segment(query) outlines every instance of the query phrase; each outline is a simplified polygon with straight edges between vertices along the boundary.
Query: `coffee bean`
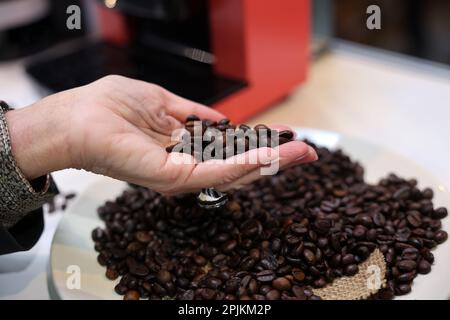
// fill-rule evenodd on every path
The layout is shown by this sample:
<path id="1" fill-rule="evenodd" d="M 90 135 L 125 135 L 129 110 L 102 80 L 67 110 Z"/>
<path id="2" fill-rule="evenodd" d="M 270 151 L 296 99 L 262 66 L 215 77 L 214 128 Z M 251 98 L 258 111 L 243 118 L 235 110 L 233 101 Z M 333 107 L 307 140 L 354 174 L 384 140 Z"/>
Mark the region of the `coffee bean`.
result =
<path id="1" fill-rule="evenodd" d="M 249 255 L 252 259 L 256 261 L 260 260 L 261 256 L 260 250 L 256 248 L 254 248 L 249 251 Z"/>
<path id="2" fill-rule="evenodd" d="M 311 297 L 313 294 L 312 290 L 307 288 L 303 288 L 303 290 L 304 294 L 308 297 Z"/>
<path id="3" fill-rule="evenodd" d="M 296 298 L 300 300 L 306 300 L 307 298 L 304 292 L 303 288 L 300 287 L 295 285 L 295 286 L 292 287 L 292 291 Z"/>
<path id="4" fill-rule="evenodd" d="M 140 293 L 136 290 L 130 290 L 126 292 L 124 296 L 124 300 L 139 300 L 140 298 Z"/>
<path id="5" fill-rule="evenodd" d="M 443 207 L 440 207 L 433 211 L 432 216 L 433 219 L 443 219 L 447 217 L 448 215 L 447 209 Z"/>
<path id="6" fill-rule="evenodd" d="M 332 223 L 330 220 L 326 219 L 317 219 L 314 224 L 317 230 L 321 233 L 326 234 L 331 227 L 332 227 Z"/>
<path id="7" fill-rule="evenodd" d="M 171 274 L 167 270 L 161 269 L 156 275 L 156 280 L 162 285 L 166 284 L 167 282 L 171 281 Z"/>
<path id="8" fill-rule="evenodd" d="M 434 195 L 434 194 L 433 190 L 429 188 L 425 188 L 422 193 L 423 197 L 426 199 L 432 199 Z"/>
<path id="9" fill-rule="evenodd" d="M 230 122 L 230 120 L 225 118 L 223 119 L 222 119 L 217 123 L 220 125 L 228 125 Z"/>
<path id="10" fill-rule="evenodd" d="M 255 264 L 255 260 L 249 256 L 243 258 L 241 264 L 240 262 L 240 267 L 241 269 L 246 271 L 251 269 Z"/>
<path id="11" fill-rule="evenodd" d="M 381 213 L 378 212 L 374 214 L 373 219 L 375 225 L 379 227 L 383 227 L 385 225 L 386 221 L 386 220 L 385 216 Z"/>
<path id="12" fill-rule="evenodd" d="M 364 246 L 359 246 L 356 251 L 357 255 L 362 259 L 364 259 L 368 258 L 371 252 L 370 251 L 368 247 Z"/>
<path id="13" fill-rule="evenodd" d="M 353 254 L 347 254 L 342 257 L 342 263 L 343 265 L 347 265 L 355 263 L 355 258 Z"/>
<path id="14" fill-rule="evenodd" d="M 104 230 L 98 227 L 99 228 L 95 228 L 92 232 L 92 239 L 95 241 L 101 241 L 105 240 L 106 236 Z"/>
<path id="15" fill-rule="evenodd" d="M 362 225 L 358 225 L 354 228 L 353 232 L 353 236 L 358 239 L 362 239 L 366 236 L 367 228 Z"/>
<path id="16" fill-rule="evenodd" d="M 171 144 L 167 145 L 165 149 L 167 153 L 169 153 L 173 152 L 174 148 L 178 146 L 179 144 L 180 146 L 180 142 L 172 142 L 174 143 L 169 143 Z"/>
<path id="17" fill-rule="evenodd" d="M 290 290 L 291 286 L 291 284 L 289 280 L 284 277 L 280 277 L 273 280 L 272 285 L 274 288 L 280 291 Z"/>
<path id="18" fill-rule="evenodd" d="M 114 289 L 116 293 L 120 295 L 124 295 L 128 290 L 127 286 L 123 285 L 125 284 L 120 283 L 116 285 Z"/>
<path id="19" fill-rule="evenodd" d="M 399 295 L 403 295 L 408 293 L 411 292 L 411 286 L 408 284 L 402 284 L 397 287 L 398 291 L 398 292 Z"/>
<path id="20" fill-rule="evenodd" d="M 135 234 L 135 236 L 136 240 L 142 243 L 147 243 L 151 241 L 151 236 L 147 233 L 149 232 L 139 231 Z"/>
<path id="21" fill-rule="evenodd" d="M 105 274 L 108 279 L 110 280 L 114 280 L 118 278 L 119 276 L 119 272 L 118 274 L 117 270 L 110 268 L 108 268 Z"/>
<path id="22" fill-rule="evenodd" d="M 360 214 L 356 216 L 356 218 L 355 222 L 362 225 L 366 227 L 370 227 L 372 225 L 373 221 L 372 217 L 366 214 Z"/>
<path id="23" fill-rule="evenodd" d="M 279 238 L 275 238 L 272 242 L 271 246 L 271 250 L 276 253 L 278 253 L 281 247 L 281 240 Z"/>
<path id="24" fill-rule="evenodd" d="M 222 247 L 222 251 L 226 253 L 230 253 L 231 252 L 236 248 L 237 244 L 238 244 L 236 240 L 230 240 L 226 242 L 225 242 Z"/>
<path id="25" fill-rule="evenodd" d="M 205 282 L 206 287 L 213 289 L 217 289 L 222 286 L 222 281 L 218 278 L 213 277 L 209 277 Z"/>
<path id="26" fill-rule="evenodd" d="M 192 290 L 185 290 L 184 292 L 177 296 L 181 300 L 194 300 L 195 296 L 194 291 Z"/>
<path id="27" fill-rule="evenodd" d="M 295 279 L 296 280 L 301 282 L 302 281 L 305 279 L 305 273 L 301 270 L 297 268 L 294 268 L 292 272 L 292 274 Z"/>
<path id="28" fill-rule="evenodd" d="M 97 257 L 97 259 L 98 263 L 102 266 L 107 266 L 110 262 L 110 260 L 104 253 L 100 253 Z"/>
<path id="29" fill-rule="evenodd" d="M 299 244 L 301 240 L 300 238 L 294 235 L 290 234 L 288 234 L 285 238 L 286 241 L 288 245 L 293 246 Z"/>
<path id="30" fill-rule="evenodd" d="M 435 233 L 434 239 L 438 244 L 442 244 L 444 242 L 448 239 L 448 235 L 446 231 L 442 230 L 439 231 Z"/>
<path id="31" fill-rule="evenodd" d="M 406 249 L 402 251 L 401 256 L 402 259 L 405 260 L 415 260 L 417 259 L 419 255 L 419 251 L 415 248 L 406 248 Z"/>
<path id="32" fill-rule="evenodd" d="M 328 239 L 324 237 L 320 237 L 319 239 L 318 237 L 317 246 L 320 248 L 326 248 L 328 245 Z"/>
<path id="33" fill-rule="evenodd" d="M 407 213 L 407 220 L 410 225 L 415 228 L 421 227 L 422 221 L 420 212 L 416 211 L 412 211 Z"/>
<path id="34" fill-rule="evenodd" d="M 290 228 L 291 232 L 299 236 L 303 236 L 307 234 L 309 230 L 305 227 L 299 224 L 292 224 Z"/>
<path id="35" fill-rule="evenodd" d="M 415 270 L 417 265 L 415 261 L 411 260 L 402 260 L 397 263 L 397 266 L 400 270 L 405 271 L 410 271 Z"/>
<path id="36" fill-rule="evenodd" d="M 200 118 L 198 116 L 194 115 L 189 115 L 188 117 L 187 115 L 186 122 L 195 121 L 200 121 Z"/>
<path id="37" fill-rule="evenodd" d="M 359 270 L 358 266 L 354 264 L 349 264 L 351 265 L 346 266 L 344 270 L 344 274 L 347 276 L 351 276 L 355 275 L 358 271 Z"/>
<path id="38" fill-rule="evenodd" d="M 245 132 L 251 129 L 248 125 L 242 124 L 240 126 L 239 124 L 239 129 L 244 131 Z"/>
<path id="39" fill-rule="evenodd" d="M 418 273 L 423 274 L 428 274 L 431 270 L 431 265 L 427 260 L 423 259 L 419 262 L 417 269 Z"/>
<path id="40" fill-rule="evenodd" d="M 268 126 L 267 128 L 267 126 L 263 124 L 259 124 L 255 126 L 254 129 L 254 130 L 258 131 L 262 130 L 262 131 L 266 130 L 266 131 L 270 130 Z"/>
<path id="41" fill-rule="evenodd" d="M 208 288 L 202 288 L 200 292 L 201 297 L 206 300 L 210 300 L 214 299 L 216 295 L 216 291 L 212 289 Z"/>
<path id="42" fill-rule="evenodd" d="M 401 200 L 407 198 L 410 194 L 410 187 L 408 186 L 404 186 L 395 191 L 393 195 L 393 198 L 397 200 Z"/>
<path id="43" fill-rule="evenodd" d="M 314 286 L 317 288 L 322 288 L 326 286 L 327 282 L 325 279 L 326 278 L 320 278 L 315 281 L 314 282 Z"/>
<path id="44" fill-rule="evenodd" d="M 316 260 L 315 254 L 310 250 L 308 249 L 304 249 L 303 251 L 303 255 L 307 262 L 311 264 L 314 264 Z"/>
<path id="45" fill-rule="evenodd" d="M 238 289 L 241 281 L 239 278 L 235 277 L 234 277 L 230 279 L 225 283 L 224 291 L 227 293 L 235 293 Z"/>
<path id="46" fill-rule="evenodd" d="M 203 266 L 207 264 L 207 259 L 202 256 L 201 256 L 198 255 L 193 257 L 195 264 L 197 264 L 199 266 Z"/>
<path id="47" fill-rule="evenodd" d="M 128 265 L 129 272 L 133 275 L 142 277 L 146 276 L 149 272 L 149 270 L 146 265 L 138 262 L 134 259 L 130 257 L 128 257 L 126 261 L 127 267 Z"/>
<path id="48" fill-rule="evenodd" d="M 261 282 L 264 283 L 271 282 L 273 281 L 275 277 L 275 273 L 271 270 L 264 270 L 262 271 L 257 273 L 256 275 L 256 279 Z"/>
<path id="49" fill-rule="evenodd" d="M 394 295 L 394 290 L 386 289 L 382 289 L 377 293 L 376 297 L 381 300 L 390 300 L 394 298 L 395 294 Z"/>
<path id="50" fill-rule="evenodd" d="M 288 130 L 282 130 L 284 131 L 280 131 L 278 134 L 280 138 L 288 139 L 289 140 L 293 139 L 294 135 L 294 133 L 292 131 Z"/>
<path id="51" fill-rule="evenodd" d="M 265 295 L 266 297 L 266 299 L 271 300 L 278 300 L 280 297 L 280 292 L 277 290 L 271 290 Z"/>
<path id="52" fill-rule="evenodd" d="M 358 207 L 350 207 L 345 210 L 346 215 L 353 216 L 354 216 L 362 212 L 362 209 Z"/>
<path id="53" fill-rule="evenodd" d="M 413 272 L 409 272 L 407 273 L 399 274 L 396 279 L 399 282 L 405 283 L 409 283 L 414 279 L 415 275 L 415 273 Z"/>
<path id="54" fill-rule="evenodd" d="M 126 247 L 128 246 L 128 240 L 126 239 L 122 239 L 124 240 L 121 240 L 117 243 L 118 247 L 118 248 L 111 249 L 111 252 L 115 251 L 115 253 L 113 253 L 113 257 L 118 257 L 115 259 L 120 259 L 126 257 L 127 255 Z"/>

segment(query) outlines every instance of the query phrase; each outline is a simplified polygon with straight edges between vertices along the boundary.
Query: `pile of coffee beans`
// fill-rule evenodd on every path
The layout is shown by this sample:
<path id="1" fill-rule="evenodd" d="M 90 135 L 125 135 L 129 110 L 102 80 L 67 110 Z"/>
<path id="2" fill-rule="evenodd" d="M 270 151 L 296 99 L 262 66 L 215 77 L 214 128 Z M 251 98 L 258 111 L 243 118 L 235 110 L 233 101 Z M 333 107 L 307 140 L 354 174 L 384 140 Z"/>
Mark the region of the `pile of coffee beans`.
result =
<path id="1" fill-rule="evenodd" d="M 178 152 L 190 154 L 200 161 L 204 161 L 210 159 L 223 159 L 260 147 L 274 147 L 291 141 L 294 137 L 294 133 L 289 130 L 278 131 L 270 128 L 263 124 L 259 124 L 252 128 L 244 124 L 237 126 L 231 123 L 229 119 L 223 119 L 217 122 L 206 119 L 201 119 L 193 114 L 187 117 L 184 128 L 185 132 L 180 141 L 175 141 L 165 148 L 167 152 Z"/>
<path id="2" fill-rule="evenodd" d="M 387 286 L 370 298 L 377 299 L 391 299 L 395 296 L 409 293 L 416 275 L 429 273 L 434 260 L 432 249 L 447 240 L 447 233 L 441 229 L 441 220 L 447 216 L 446 208 L 433 208 L 433 191 L 429 189 L 420 190 L 415 179 L 407 180 L 391 174 L 374 185 L 364 183 L 363 168 L 340 150 L 333 151 L 313 145 L 319 156 L 318 161 L 288 169 L 274 176 L 266 177 L 247 187 L 229 194 L 230 200 L 225 207 L 212 213 L 196 206 L 196 194 L 171 197 L 164 197 L 150 190 L 135 186 L 131 187 L 115 200 L 107 202 L 97 210 L 106 228 L 96 228 L 92 234 L 100 265 L 106 266 L 106 278 L 113 280 L 120 278 L 114 290 L 126 299 L 164 299 L 205 300 L 320 299 L 313 294 L 312 288 L 322 288 L 340 276 L 352 276 L 358 272 L 358 264 L 366 259 L 375 248 L 379 248 L 385 256 L 387 264 Z"/>

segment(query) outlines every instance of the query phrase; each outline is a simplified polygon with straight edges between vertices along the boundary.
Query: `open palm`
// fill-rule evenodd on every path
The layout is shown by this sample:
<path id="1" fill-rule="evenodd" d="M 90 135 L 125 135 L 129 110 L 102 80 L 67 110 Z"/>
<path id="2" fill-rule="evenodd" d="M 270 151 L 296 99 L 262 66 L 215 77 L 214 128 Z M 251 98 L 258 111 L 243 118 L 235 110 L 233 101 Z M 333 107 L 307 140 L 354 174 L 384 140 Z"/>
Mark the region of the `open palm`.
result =
<path id="1" fill-rule="evenodd" d="M 246 184 L 259 177 L 259 168 L 275 160 L 273 154 L 268 154 L 264 148 L 252 150 L 236 157 L 249 157 L 252 153 L 258 157 L 258 163 L 235 164 L 223 161 L 208 161 L 196 164 L 193 160 L 179 165 L 172 159 L 175 155 L 166 153 L 165 148 L 171 141 L 172 134 L 175 129 L 180 128 L 188 115 L 195 114 L 200 117 L 218 121 L 225 116 L 210 108 L 179 97 L 158 86 L 151 84 L 118 76 L 108 76 L 89 85 L 68 91 L 66 95 L 71 95 L 71 104 L 67 136 L 72 166 L 144 186 L 165 194 L 194 191 L 204 187 L 217 187 L 224 190 Z M 279 159 L 281 167 L 295 163 L 313 161 L 316 157 L 315 153 L 304 143 L 297 141 L 280 146 Z M 192 157 L 178 154 L 177 157 Z"/>

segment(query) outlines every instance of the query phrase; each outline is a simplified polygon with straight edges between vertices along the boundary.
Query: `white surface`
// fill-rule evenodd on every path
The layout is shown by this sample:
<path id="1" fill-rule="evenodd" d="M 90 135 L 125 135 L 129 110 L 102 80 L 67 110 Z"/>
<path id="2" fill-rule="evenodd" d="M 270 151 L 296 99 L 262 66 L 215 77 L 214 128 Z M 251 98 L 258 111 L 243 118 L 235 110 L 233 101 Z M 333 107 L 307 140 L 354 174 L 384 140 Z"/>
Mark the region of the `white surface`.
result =
<path id="1" fill-rule="evenodd" d="M 351 52 L 347 48 L 336 50 L 313 64 L 308 82 L 277 107 L 256 118 L 253 123 L 285 123 L 294 126 L 313 127 L 336 131 L 353 137 L 357 137 L 385 146 L 415 161 L 446 182 L 450 181 L 450 171 L 448 167 L 450 156 L 450 150 L 447 146 L 450 135 L 450 127 L 447 122 L 450 117 L 450 72 L 446 69 L 428 68 L 419 63 L 402 64 L 386 55 L 372 57 L 366 52 Z M 19 253 L 0 257 L 0 267 L 11 271 L 0 271 L 0 299 L 49 299 L 46 270 L 52 236 L 60 214 L 46 217 L 46 229 L 37 246 L 29 253 Z M 20 61 L 11 63 L 0 63 L 0 98 L 17 107 L 29 105 L 41 97 L 38 88 L 26 74 Z M 91 174 L 67 170 L 55 174 L 55 178 L 61 191 L 83 191 L 97 178 Z"/>
<path id="2" fill-rule="evenodd" d="M 105 274 L 106 269 L 97 263 L 97 254 L 93 248 L 94 244 L 91 238 L 92 229 L 103 225 L 96 213 L 96 209 L 103 203 L 108 200 L 112 200 L 126 187 L 125 183 L 104 177 L 96 182 L 81 195 L 73 205 L 70 210 L 65 213 L 56 231 L 51 250 L 50 263 L 51 274 L 50 279 L 51 286 L 55 288 L 57 293 L 51 298 L 78 299 L 120 299 L 121 297 L 114 293 L 113 287 L 118 281 L 113 282 L 106 279 Z M 80 268 L 80 289 L 74 289 L 66 285 L 72 275 L 70 271 L 73 265 Z"/>
<path id="3" fill-rule="evenodd" d="M 91 187 L 79 197 L 62 219 L 56 232 L 52 246 L 50 265 L 51 265 L 52 279 L 58 297 L 65 299 L 120 299 L 113 289 L 118 280 L 112 282 L 105 277 L 105 268 L 99 265 L 96 258 L 98 254 L 93 250 L 94 244 L 91 238 L 93 228 L 104 225 L 95 213 L 97 208 L 107 200 L 113 199 L 126 187 L 124 183 L 105 178 Z M 359 160 L 367 170 L 366 175 L 368 181 L 374 182 L 386 175 L 386 167 L 391 166 L 393 170 L 402 176 L 416 176 L 420 182 L 430 186 L 436 191 L 434 202 L 438 205 L 450 206 L 450 201 L 448 189 L 426 171 L 418 167 L 415 163 L 384 148 L 356 139 L 346 138 L 330 132 L 304 129 L 297 132 L 300 138 L 306 137 L 314 142 L 333 149 L 341 147 L 355 159 Z M 399 299 L 447 299 L 450 295 L 450 274 L 448 270 L 450 266 L 450 240 L 434 249 L 435 261 L 431 273 L 427 275 L 420 275 L 415 279 L 411 293 Z M 66 286 L 73 274 L 66 272 L 74 265 L 80 268 L 80 288 L 76 289 Z M 444 228 L 450 232 L 448 217 L 444 222 Z"/>

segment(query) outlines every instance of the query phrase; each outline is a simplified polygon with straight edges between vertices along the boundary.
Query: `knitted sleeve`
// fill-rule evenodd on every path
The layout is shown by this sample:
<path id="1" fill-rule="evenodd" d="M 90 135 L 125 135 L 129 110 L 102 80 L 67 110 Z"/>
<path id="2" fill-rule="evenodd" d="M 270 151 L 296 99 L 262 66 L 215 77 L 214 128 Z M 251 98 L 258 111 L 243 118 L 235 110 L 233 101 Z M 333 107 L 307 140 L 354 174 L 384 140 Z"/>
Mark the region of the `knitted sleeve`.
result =
<path id="1" fill-rule="evenodd" d="M 9 133 L 5 118 L 5 113 L 11 108 L 4 102 L 0 100 L 0 226 L 7 229 L 11 228 L 29 213 L 41 207 L 44 203 L 49 201 L 55 194 L 56 187 L 54 186 L 50 175 L 44 176 L 36 179 L 30 182 L 26 180 L 16 163 L 11 151 L 11 146 Z"/>

